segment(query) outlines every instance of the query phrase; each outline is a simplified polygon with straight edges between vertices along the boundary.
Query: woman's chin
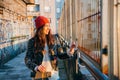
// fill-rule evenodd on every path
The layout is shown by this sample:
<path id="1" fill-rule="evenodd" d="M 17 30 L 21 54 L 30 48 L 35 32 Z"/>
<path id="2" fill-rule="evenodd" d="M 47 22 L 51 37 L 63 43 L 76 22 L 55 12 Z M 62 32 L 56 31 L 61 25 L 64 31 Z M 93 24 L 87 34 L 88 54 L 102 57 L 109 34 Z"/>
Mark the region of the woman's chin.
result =
<path id="1" fill-rule="evenodd" d="M 48 33 L 45 34 L 48 35 Z"/>

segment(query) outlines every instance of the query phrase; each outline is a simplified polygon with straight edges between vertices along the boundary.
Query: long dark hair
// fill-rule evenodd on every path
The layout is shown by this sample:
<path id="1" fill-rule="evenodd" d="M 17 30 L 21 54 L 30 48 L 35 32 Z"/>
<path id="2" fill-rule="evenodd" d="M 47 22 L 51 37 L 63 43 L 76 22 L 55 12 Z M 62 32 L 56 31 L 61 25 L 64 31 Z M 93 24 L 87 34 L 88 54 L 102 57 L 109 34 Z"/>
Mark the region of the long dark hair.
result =
<path id="1" fill-rule="evenodd" d="M 43 29 L 44 25 L 38 29 L 37 30 L 34 36 L 35 42 L 34 46 L 35 48 L 35 52 L 38 52 L 39 50 L 43 50 L 45 46 L 45 43 L 47 43 L 48 47 L 54 44 L 54 38 L 51 32 L 51 29 L 48 34 L 49 35 L 45 35 L 43 32 Z"/>

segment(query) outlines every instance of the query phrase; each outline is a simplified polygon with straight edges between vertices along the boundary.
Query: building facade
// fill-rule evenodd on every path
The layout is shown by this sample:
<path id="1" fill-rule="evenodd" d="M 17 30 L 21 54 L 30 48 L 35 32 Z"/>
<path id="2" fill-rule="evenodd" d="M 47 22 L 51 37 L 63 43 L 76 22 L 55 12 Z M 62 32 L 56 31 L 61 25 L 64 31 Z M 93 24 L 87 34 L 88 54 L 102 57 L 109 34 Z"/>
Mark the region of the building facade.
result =
<path id="1" fill-rule="evenodd" d="M 107 28 L 108 33 L 106 34 L 108 34 L 107 39 L 108 37 L 108 45 L 109 51 L 108 56 L 109 64 L 108 68 L 109 66 L 109 76 L 111 80 L 119 80 L 120 78 L 120 35 L 119 37 L 120 31 L 120 3 L 119 5 L 120 1 L 120 0 L 107 0 L 102 2 L 105 4 L 107 4 L 102 7 L 105 8 L 104 11 L 105 12 L 107 13 L 103 14 L 103 16 L 106 16 L 102 18 L 106 20 L 103 25 L 105 25 Z"/>
<path id="2" fill-rule="evenodd" d="M 27 7 L 27 18 L 30 23 L 31 21 L 32 26 L 33 26 L 31 30 L 33 31 L 31 32 L 32 34 L 32 36 L 34 36 L 35 30 L 35 25 L 34 21 L 37 16 L 40 16 L 40 7 L 39 0 L 34 0 L 34 4 L 28 4 Z"/>
<path id="3" fill-rule="evenodd" d="M 25 44 L 26 46 L 26 42 L 32 35 L 31 30 L 32 32 L 32 27 L 33 27 L 31 23 L 31 22 L 28 21 L 27 16 L 27 3 L 33 3 L 33 0 L 26 0 L 28 1 L 24 0 L 0 0 L 0 65 L 4 63 L 12 58 L 16 55 L 20 53 L 26 49 Z"/>
<path id="4" fill-rule="evenodd" d="M 0 40 L 2 41 L 11 39 L 13 37 L 20 36 L 31 35 L 31 26 L 32 28 L 31 24 L 27 19 L 27 10 L 26 12 L 27 7 L 26 3 L 23 1 L 15 0 L 11 1 L 7 0 L 2 0 L 4 1 L 0 1 L 3 6 L 0 7 L 1 8 L 0 19 L 0 27 L 1 25 L 0 29 L 1 27 L 0 31 L 1 29 L 0 33 L 1 37 Z"/>
<path id="5" fill-rule="evenodd" d="M 53 33 L 54 34 L 56 34 L 56 21 L 55 8 L 55 0 L 39 0 L 40 8 L 40 15 L 45 16 L 50 20 L 50 26 Z"/>
<path id="6" fill-rule="evenodd" d="M 107 68 L 108 66 L 108 76 L 110 80 L 119 80 L 120 78 L 120 39 L 119 35 L 118 37 L 120 30 L 119 20 L 120 14 L 119 16 L 120 10 L 120 1 L 118 0 L 65 0 L 64 6 L 62 10 L 62 13 L 59 20 L 59 25 L 58 30 L 59 34 L 61 34 L 69 41 L 73 41 L 77 40 L 80 50 L 82 51 L 93 60 L 92 62 L 95 66 L 99 66 L 98 69 L 101 70 L 106 68 L 103 68 L 103 64 L 102 63 L 106 62 L 108 63 Z M 102 52 L 101 50 L 106 46 L 108 46 L 108 53 L 107 58 L 109 58 L 104 61 L 104 60 L 102 56 Z M 94 64 L 94 61 L 96 64 L 96 61 L 98 65 Z"/>
<path id="7" fill-rule="evenodd" d="M 55 4 L 56 6 L 56 29 L 58 34 L 58 27 L 59 17 L 60 19 L 62 9 L 64 4 L 64 0 L 56 0 Z"/>
<path id="8" fill-rule="evenodd" d="M 61 14 L 62 7 L 64 3 L 64 0 L 34 0 L 35 2 L 35 4 L 31 4 L 27 5 L 27 12 L 28 20 L 31 21 L 31 19 L 34 27 L 35 29 L 34 21 L 37 16 L 41 15 L 42 16 L 47 16 L 45 17 L 49 18 L 50 22 L 50 25 L 52 29 L 53 34 L 59 33 L 58 32 L 58 21 Z"/>

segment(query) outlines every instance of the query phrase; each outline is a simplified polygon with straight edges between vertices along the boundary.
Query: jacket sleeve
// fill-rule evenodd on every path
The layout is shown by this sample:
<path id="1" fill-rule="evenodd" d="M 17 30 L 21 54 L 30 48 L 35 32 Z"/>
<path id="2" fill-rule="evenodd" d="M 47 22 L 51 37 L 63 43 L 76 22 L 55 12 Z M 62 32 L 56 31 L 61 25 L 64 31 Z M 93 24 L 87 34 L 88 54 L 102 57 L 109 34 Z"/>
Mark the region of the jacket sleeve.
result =
<path id="1" fill-rule="evenodd" d="M 34 71 L 34 70 L 37 65 L 37 63 L 36 65 L 33 61 L 34 57 L 34 43 L 33 45 L 34 41 L 30 39 L 28 42 L 27 50 L 25 58 L 25 63 L 27 67 Z"/>

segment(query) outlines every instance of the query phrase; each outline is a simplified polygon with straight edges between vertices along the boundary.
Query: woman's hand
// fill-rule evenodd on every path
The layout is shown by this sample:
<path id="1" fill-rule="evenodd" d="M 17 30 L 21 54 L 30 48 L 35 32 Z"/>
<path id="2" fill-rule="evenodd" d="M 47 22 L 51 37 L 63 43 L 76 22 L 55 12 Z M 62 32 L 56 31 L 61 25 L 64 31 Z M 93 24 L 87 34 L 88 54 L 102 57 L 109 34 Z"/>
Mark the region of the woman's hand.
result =
<path id="1" fill-rule="evenodd" d="M 40 65 L 39 64 L 38 69 L 40 72 L 46 72 L 46 68 L 44 66 Z"/>
<path id="2" fill-rule="evenodd" d="M 68 52 L 72 55 L 73 55 L 75 50 L 74 49 L 76 46 L 74 42 L 72 42 L 72 44 L 70 48 L 70 52 Z"/>
<path id="3" fill-rule="evenodd" d="M 46 54 L 46 50 L 42 50 L 42 54 L 45 55 Z"/>

